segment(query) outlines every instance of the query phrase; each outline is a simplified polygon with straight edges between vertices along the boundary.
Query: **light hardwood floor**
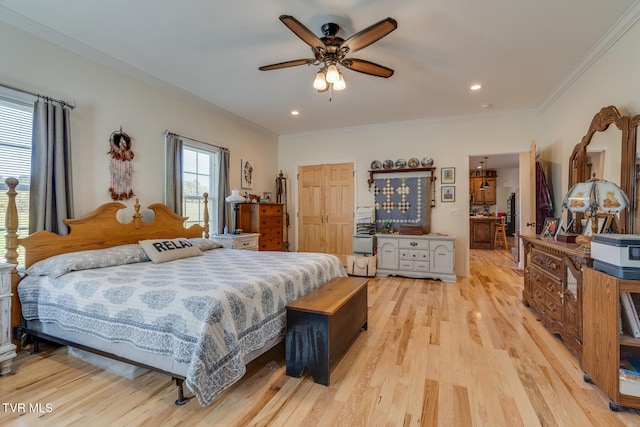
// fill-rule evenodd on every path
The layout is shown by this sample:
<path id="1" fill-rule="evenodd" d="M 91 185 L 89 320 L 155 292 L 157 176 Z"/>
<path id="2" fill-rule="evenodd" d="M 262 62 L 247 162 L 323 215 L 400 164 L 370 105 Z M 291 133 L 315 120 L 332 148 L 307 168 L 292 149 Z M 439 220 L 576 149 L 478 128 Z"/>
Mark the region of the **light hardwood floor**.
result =
<path id="1" fill-rule="evenodd" d="M 508 251 L 471 250 L 471 277 L 459 279 L 456 285 L 436 281 L 395 278 L 377 278 L 369 281 L 369 331 L 364 331 L 332 372 L 330 388 L 316 384 L 308 377 L 292 378 L 285 375 L 283 347 L 279 346 L 251 364 L 245 377 L 204 409 L 194 400 L 182 407 L 173 406 L 177 390 L 166 375 L 149 373 L 132 380 L 120 377 L 68 356 L 64 348 L 48 347 L 43 354 L 34 357 L 23 351 L 16 360 L 13 375 L 0 378 L 0 395 L 4 404 L 0 414 L 0 425 L 47 426 L 69 425 L 112 426 L 117 425 L 308 426 L 609 426 L 640 425 L 640 415 L 634 410 L 609 411 L 607 398 L 593 385 L 584 382 L 579 364 L 558 339 L 548 333 L 521 302 L 522 278 Z M 26 411 L 13 412 L 7 404 L 26 404 Z M 41 412 L 29 412 L 29 403 L 41 405 Z"/>

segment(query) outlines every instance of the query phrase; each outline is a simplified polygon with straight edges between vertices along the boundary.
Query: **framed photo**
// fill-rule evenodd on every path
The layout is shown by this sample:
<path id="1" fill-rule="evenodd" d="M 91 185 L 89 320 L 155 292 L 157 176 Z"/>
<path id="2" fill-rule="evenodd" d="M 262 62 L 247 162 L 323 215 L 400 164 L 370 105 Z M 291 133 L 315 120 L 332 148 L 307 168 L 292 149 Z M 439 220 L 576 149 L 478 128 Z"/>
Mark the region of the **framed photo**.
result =
<path id="1" fill-rule="evenodd" d="M 441 202 L 454 202 L 455 200 L 455 186 L 442 186 L 441 189 Z"/>
<path id="2" fill-rule="evenodd" d="M 246 159 L 241 159 L 241 189 L 252 189 L 253 167 L 252 162 Z"/>
<path id="3" fill-rule="evenodd" d="M 267 202 L 271 202 L 272 200 L 272 193 L 270 192 L 263 192 L 263 200 Z"/>
<path id="4" fill-rule="evenodd" d="M 455 168 L 453 167 L 448 167 L 446 168 L 442 168 L 441 171 L 441 183 L 444 184 L 451 184 L 455 183 Z"/>
<path id="5" fill-rule="evenodd" d="M 543 227 L 542 231 L 542 235 L 546 237 L 555 237 L 559 230 L 559 225 L 560 219 L 558 218 L 546 218 Z"/>

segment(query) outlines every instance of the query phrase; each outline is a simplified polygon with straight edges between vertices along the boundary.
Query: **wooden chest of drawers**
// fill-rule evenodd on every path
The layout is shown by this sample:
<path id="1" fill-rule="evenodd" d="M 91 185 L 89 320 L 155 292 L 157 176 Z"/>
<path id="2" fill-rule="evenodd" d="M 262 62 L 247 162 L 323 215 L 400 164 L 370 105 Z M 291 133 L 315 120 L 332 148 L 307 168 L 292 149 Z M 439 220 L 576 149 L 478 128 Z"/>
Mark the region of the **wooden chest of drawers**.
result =
<path id="1" fill-rule="evenodd" d="M 534 312 L 541 322 L 550 332 L 559 336 L 565 345 L 581 363 L 582 354 L 582 266 L 591 266 L 591 259 L 578 249 L 578 245 L 551 241 L 533 236 L 521 236 L 524 244 L 524 278 L 523 301 Z"/>
<path id="2" fill-rule="evenodd" d="M 239 203 L 239 211 L 238 228 L 242 229 L 244 233 L 259 233 L 258 248 L 262 251 L 282 251 L 284 248 L 284 212 L 282 203 Z"/>

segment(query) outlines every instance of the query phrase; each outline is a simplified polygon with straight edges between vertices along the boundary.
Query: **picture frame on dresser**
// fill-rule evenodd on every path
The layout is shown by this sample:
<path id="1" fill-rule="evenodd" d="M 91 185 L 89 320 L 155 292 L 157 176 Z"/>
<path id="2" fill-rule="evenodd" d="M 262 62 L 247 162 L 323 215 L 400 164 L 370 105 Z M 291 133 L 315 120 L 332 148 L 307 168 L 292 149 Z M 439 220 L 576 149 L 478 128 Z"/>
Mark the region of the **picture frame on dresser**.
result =
<path id="1" fill-rule="evenodd" d="M 544 223 L 541 234 L 546 237 L 554 237 L 558 232 L 560 219 L 556 218 L 546 217 Z"/>

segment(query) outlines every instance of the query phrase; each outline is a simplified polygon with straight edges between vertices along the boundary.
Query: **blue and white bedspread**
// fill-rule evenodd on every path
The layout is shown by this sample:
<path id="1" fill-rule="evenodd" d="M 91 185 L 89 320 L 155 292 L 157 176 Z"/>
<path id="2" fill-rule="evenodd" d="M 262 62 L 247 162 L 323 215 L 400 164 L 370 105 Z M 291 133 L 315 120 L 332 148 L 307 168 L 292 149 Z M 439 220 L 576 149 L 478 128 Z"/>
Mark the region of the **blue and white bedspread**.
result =
<path id="1" fill-rule="evenodd" d="M 205 251 L 205 255 L 159 264 L 141 262 L 119 266 L 70 272 L 54 279 L 47 276 L 28 276 L 20 284 L 18 289 L 25 319 L 53 322 L 66 329 L 83 332 L 110 342 L 128 342 L 145 351 L 172 355 L 175 361 L 189 364 L 186 384 L 203 406 L 207 405 L 222 391 L 241 377 L 245 371 L 244 356 L 274 337 L 284 335 L 286 323 L 286 304 L 335 277 L 346 275 L 339 259 L 333 255 L 309 253 L 258 252 L 224 249 Z"/>

